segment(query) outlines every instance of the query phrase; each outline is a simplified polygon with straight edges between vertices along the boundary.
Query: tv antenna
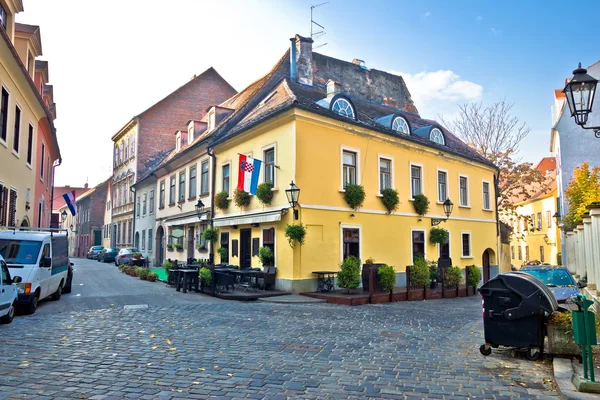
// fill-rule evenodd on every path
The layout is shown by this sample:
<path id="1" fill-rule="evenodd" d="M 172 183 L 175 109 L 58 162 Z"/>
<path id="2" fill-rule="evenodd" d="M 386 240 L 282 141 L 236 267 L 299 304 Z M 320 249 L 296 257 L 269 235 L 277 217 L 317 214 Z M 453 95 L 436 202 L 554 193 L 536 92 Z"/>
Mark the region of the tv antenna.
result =
<path id="1" fill-rule="evenodd" d="M 315 40 L 325 35 L 326 34 L 325 29 L 325 27 L 313 20 L 313 10 L 318 7 L 322 6 L 329 3 L 329 1 L 316 5 L 312 5 L 310 8 L 311 22 L 311 26 L 310 35 L 311 39 Z M 313 48 L 316 49 L 324 46 L 328 43 L 324 43 L 320 45 Z M 317 31 L 315 31 L 315 24 L 317 27 Z"/>

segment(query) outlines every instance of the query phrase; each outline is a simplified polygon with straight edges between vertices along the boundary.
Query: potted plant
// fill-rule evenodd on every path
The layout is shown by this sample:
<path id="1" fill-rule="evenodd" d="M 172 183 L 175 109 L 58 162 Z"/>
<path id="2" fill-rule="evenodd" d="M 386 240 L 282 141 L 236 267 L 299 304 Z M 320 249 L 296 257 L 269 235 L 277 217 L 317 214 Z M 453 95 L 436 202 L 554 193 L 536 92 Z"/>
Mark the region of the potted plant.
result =
<path id="1" fill-rule="evenodd" d="M 174 243 L 173 248 L 174 246 L 175 250 L 179 251 L 183 251 L 183 247 L 182 244 L 178 243 Z"/>
<path id="2" fill-rule="evenodd" d="M 421 257 L 416 257 L 412 266 L 409 266 L 409 284 L 407 288 L 407 300 L 423 300 L 425 295 L 425 286 L 430 285 L 430 271 L 427 262 Z"/>
<path id="3" fill-rule="evenodd" d="M 197 243 L 196 245 L 196 249 L 199 251 L 203 251 L 207 250 L 206 243 L 207 242 L 202 242 L 204 243 Z"/>
<path id="4" fill-rule="evenodd" d="M 258 185 L 256 192 L 256 195 L 260 202 L 264 205 L 270 205 L 272 201 L 273 197 L 273 193 L 272 189 L 273 187 L 272 183 L 268 182 L 266 182 Z"/>
<path id="5" fill-rule="evenodd" d="M 300 223 L 296 224 L 287 224 L 285 231 L 285 235 L 288 240 L 289 245 L 293 248 L 298 244 L 303 245 L 305 240 L 306 234 L 306 227 Z"/>
<path id="6" fill-rule="evenodd" d="M 227 248 L 223 247 L 219 247 L 221 248 L 218 248 L 217 253 L 219 254 L 221 261 L 221 262 L 225 262 L 225 261 L 227 258 L 228 252 Z"/>
<path id="7" fill-rule="evenodd" d="M 173 267 L 174 265 L 175 264 L 168 260 L 166 261 L 165 261 L 163 265 L 163 269 L 168 273 Z"/>
<path id="8" fill-rule="evenodd" d="M 360 259 L 354 256 L 349 256 L 340 264 L 340 270 L 337 275 L 337 285 L 342 288 L 347 289 L 347 293 L 350 293 L 350 289 L 356 289 L 360 284 L 360 269 L 361 263 Z"/>
<path id="9" fill-rule="evenodd" d="M 396 284 L 396 276 L 395 271 L 393 266 L 385 265 L 378 269 L 378 276 L 379 284 L 383 293 L 379 294 L 375 294 L 371 295 L 371 303 L 374 304 L 382 303 L 391 301 L 392 296 L 392 292 Z"/>
<path id="10" fill-rule="evenodd" d="M 430 273 L 430 278 L 431 282 L 430 285 L 430 289 L 436 289 L 438 285 L 440 279 L 440 275 L 438 266 L 437 262 L 433 261 L 427 261 Z"/>
<path id="11" fill-rule="evenodd" d="M 359 209 L 363 204 L 365 197 L 365 191 L 363 186 L 354 184 L 347 184 L 344 188 L 344 199 L 349 206 L 355 211 Z"/>
<path id="12" fill-rule="evenodd" d="M 467 286 L 467 295 L 473 295 L 476 293 L 476 289 L 480 282 L 481 278 L 481 271 L 478 267 L 474 265 L 466 266 L 467 274 L 466 280 Z"/>
<path id="13" fill-rule="evenodd" d="M 137 267 L 129 266 L 128 265 L 127 271 L 128 275 L 133 277 L 137 277 L 136 268 Z"/>
<path id="14" fill-rule="evenodd" d="M 142 253 L 138 252 L 134 252 L 136 253 L 133 253 L 132 257 L 137 260 L 141 259 L 142 255 Z"/>
<path id="15" fill-rule="evenodd" d="M 243 208 L 247 207 L 250 203 L 251 198 L 249 193 L 243 190 L 236 189 L 234 193 L 234 199 L 235 203 L 239 208 Z"/>
<path id="16" fill-rule="evenodd" d="M 386 188 L 381 193 L 381 200 L 389 215 L 396 210 L 399 203 L 399 198 L 398 191 L 392 188 Z"/>
<path id="17" fill-rule="evenodd" d="M 434 244 L 444 244 L 448 242 L 449 237 L 449 233 L 446 229 L 438 227 L 433 227 L 430 231 L 430 242 Z"/>
<path id="18" fill-rule="evenodd" d="M 274 255 L 270 247 L 264 246 L 259 249 L 259 253 L 258 255 L 261 265 L 265 266 L 269 266 L 273 265 L 274 257 Z"/>
<path id="19" fill-rule="evenodd" d="M 149 272 L 146 279 L 147 280 L 151 282 L 153 282 L 157 280 L 158 276 L 158 274 L 153 272 Z"/>
<path id="20" fill-rule="evenodd" d="M 213 243 L 214 244 L 218 239 L 218 228 L 214 227 L 207 227 L 202 233 L 202 235 L 203 239 L 207 242 Z"/>
<path id="21" fill-rule="evenodd" d="M 429 206 L 430 202 L 426 196 L 422 194 L 418 194 L 413 197 L 413 206 L 416 213 L 421 216 L 425 215 L 429 210 Z"/>
<path id="22" fill-rule="evenodd" d="M 214 200 L 215 202 L 215 206 L 220 210 L 224 211 L 228 208 L 229 204 L 229 198 L 228 200 L 229 194 L 225 191 L 221 191 L 216 195 Z"/>
<path id="23" fill-rule="evenodd" d="M 581 356 L 581 347 L 575 343 L 572 328 L 572 315 L 570 311 L 566 311 L 564 312 L 558 312 L 554 313 L 548 318 L 546 326 L 548 338 L 548 353 L 556 355 L 569 356 Z"/>
<path id="24" fill-rule="evenodd" d="M 205 267 L 203 267 L 199 270 L 199 274 L 201 286 L 201 291 L 204 292 L 204 288 L 206 287 L 207 288 L 211 287 L 212 283 L 212 274 L 211 270 Z"/>
<path id="25" fill-rule="evenodd" d="M 462 273 L 461 269 L 457 266 L 451 266 L 446 269 L 444 276 L 444 280 L 443 284 L 445 289 L 444 297 L 451 298 L 458 296 L 458 290 L 459 286 L 463 279 Z M 447 290 L 451 288 L 453 290 Z"/>
<path id="26" fill-rule="evenodd" d="M 142 280 L 146 280 L 148 276 L 149 272 L 147 268 L 139 267 L 137 268 L 136 269 L 136 275 Z"/>
<path id="27" fill-rule="evenodd" d="M 174 245 L 169 243 L 166 246 L 168 251 L 173 251 L 174 247 Z"/>

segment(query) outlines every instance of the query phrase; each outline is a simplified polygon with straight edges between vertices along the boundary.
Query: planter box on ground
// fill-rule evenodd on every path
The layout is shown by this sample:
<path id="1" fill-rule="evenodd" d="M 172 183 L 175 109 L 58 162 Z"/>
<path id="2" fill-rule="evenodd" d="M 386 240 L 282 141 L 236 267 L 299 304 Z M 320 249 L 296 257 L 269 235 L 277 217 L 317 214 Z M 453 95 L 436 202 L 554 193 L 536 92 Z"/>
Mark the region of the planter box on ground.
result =
<path id="1" fill-rule="evenodd" d="M 413 301 L 424 300 L 424 291 L 421 287 L 421 289 L 409 289 L 408 292 L 408 296 L 407 296 L 409 301 Z"/>
<path id="2" fill-rule="evenodd" d="M 581 347 L 574 342 L 573 332 L 570 327 L 566 327 L 562 325 L 549 324 L 547 325 L 548 343 L 547 353 L 562 356 L 581 356 Z"/>
<path id="3" fill-rule="evenodd" d="M 390 293 L 375 293 L 371 295 L 370 302 L 372 304 L 377 304 L 386 303 L 390 302 Z"/>

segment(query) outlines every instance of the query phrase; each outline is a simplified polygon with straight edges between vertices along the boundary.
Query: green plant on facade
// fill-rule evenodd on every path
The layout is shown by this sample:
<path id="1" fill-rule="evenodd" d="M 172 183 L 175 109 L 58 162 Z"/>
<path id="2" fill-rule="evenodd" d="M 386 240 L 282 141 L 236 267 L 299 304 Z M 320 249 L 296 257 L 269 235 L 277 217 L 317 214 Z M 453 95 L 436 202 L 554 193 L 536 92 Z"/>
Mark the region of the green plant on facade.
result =
<path id="1" fill-rule="evenodd" d="M 466 267 L 468 272 L 467 273 L 467 285 L 476 287 L 480 282 L 481 278 L 481 271 L 478 267 L 474 265 L 471 265 Z"/>
<path id="2" fill-rule="evenodd" d="M 412 288 L 422 288 L 425 286 L 430 284 L 430 269 L 426 261 L 421 257 L 416 257 L 414 262 L 412 266 L 410 266 L 410 283 Z"/>
<path id="3" fill-rule="evenodd" d="M 444 286 L 447 288 L 454 288 L 458 287 L 463 280 L 463 273 L 461 269 L 457 266 L 448 267 L 444 275 Z"/>
<path id="4" fill-rule="evenodd" d="M 304 245 L 306 234 L 306 228 L 303 224 L 300 223 L 296 224 L 290 224 L 286 225 L 285 235 L 288 240 L 289 245 L 294 248 L 296 244 Z"/>
<path id="5" fill-rule="evenodd" d="M 176 250 L 180 251 L 184 249 L 183 248 L 182 244 L 178 243 L 174 243 L 173 246 L 175 249 Z"/>
<path id="6" fill-rule="evenodd" d="M 430 273 L 430 280 L 434 280 L 439 281 L 440 277 L 440 274 L 437 262 L 435 261 L 427 261 L 428 266 Z"/>
<path id="7" fill-rule="evenodd" d="M 210 286 L 212 283 L 212 274 L 211 270 L 205 267 L 204 267 L 199 270 L 199 276 L 202 283 L 206 286 Z"/>
<path id="8" fill-rule="evenodd" d="M 229 206 L 229 201 L 228 196 L 229 198 L 229 193 L 225 191 L 221 191 L 215 195 L 214 202 L 215 200 L 215 205 L 219 210 L 226 211 Z"/>
<path id="9" fill-rule="evenodd" d="M 430 203 L 428 199 L 425 195 L 421 194 L 419 194 L 414 196 L 413 201 L 413 206 L 416 213 L 421 216 L 425 215 L 429 210 L 429 207 Z"/>
<path id="10" fill-rule="evenodd" d="M 350 289 L 354 289 L 358 287 L 361 281 L 360 277 L 361 261 L 360 259 L 354 256 L 348 256 L 343 262 L 340 266 L 340 270 L 337 275 L 337 285 L 342 288 L 347 289 L 349 294 Z"/>
<path id="11" fill-rule="evenodd" d="M 369 257 L 365 262 L 365 264 L 369 265 L 374 263 L 375 261 L 373 257 Z"/>
<path id="12" fill-rule="evenodd" d="M 146 268 L 139 268 L 137 269 L 136 270 L 136 274 L 140 279 L 145 280 L 146 280 L 149 274 L 149 270 Z"/>
<path id="13" fill-rule="evenodd" d="M 221 247 L 217 249 L 217 252 L 219 255 L 222 263 L 223 262 L 227 259 L 228 252 L 227 248 L 223 247 Z"/>
<path id="14" fill-rule="evenodd" d="M 392 188 L 386 188 L 381 193 L 381 200 L 383 204 L 386 209 L 388 214 L 390 214 L 397 209 L 399 202 L 399 196 L 398 191 Z"/>
<path id="15" fill-rule="evenodd" d="M 388 292 L 392 291 L 396 284 L 396 276 L 395 271 L 393 266 L 386 265 L 378 268 L 379 282 L 381 287 L 383 291 Z"/>
<path id="16" fill-rule="evenodd" d="M 274 256 L 272 251 L 270 247 L 264 246 L 259 249 L 259 253 L 258 255 L 261 265 L 266 266 L 270 266 L 272 265 L 274 260 Z"/>
<path id="17" fill-rule="evenodd" d="M 248 206 L 250 203 L 251 197 L 249 193 L 243 190 L 236 189 L 234 193 L 234 201 L 236 205 L 240 208 L 244 208 Z"/>
<path id="18" fill-rule="evenodd" d="M 200 242 L 202 243 L 197 243 L 196 246 L 195 246 L 198 251 L 206 250 L 207 249 L 206 244 L 205 242 Z"/>
<path id="19" fill-rule="evenodd" d="M 172 250 L 174 249 L 174 245 L 170 243 L 169 242 L 166 246 L 168 250 Z"/>
<path id="20" fill-rule="evenodd" d="M 218 228 L 214 227 L 207 227 L 202 233 L 202 235 L 203 239 L 207 242 L 213 243 L 214 244 L 218 239 Z"/>
<path id="21" fill-rule="evenodd" d="M 163 269 L 168 273 L 174 266 L 174 265 L 175 264 L 170 261 L 165 261 L 163 265 Z"/>
<path id="22" fill-rule="evenodd" d="M 265 182 L 258 185 L 256 193 L 256 195 L 259 201 L 264 205 L 270 205 L 272 201 L 273 197 L 273 193 L 272 188 L 273 188 L 273 184 L 269 182 Z"/>
<path id="23" fill-rule="evenodd" d="M 355 211 L 359 209 L 363 205 L 365 197 L 365 191 L 363 186 L 354 184 L 347 184 L 344 188 L 344 199 L 349 206 Z"/>
<path id="24" fill-rule="evenodd" d="M 444 244 L 448 242 L 449 234 L 448 230 L 438 227 L 433 227 L 430 231 L 430 242 L 436 244 Z"/>

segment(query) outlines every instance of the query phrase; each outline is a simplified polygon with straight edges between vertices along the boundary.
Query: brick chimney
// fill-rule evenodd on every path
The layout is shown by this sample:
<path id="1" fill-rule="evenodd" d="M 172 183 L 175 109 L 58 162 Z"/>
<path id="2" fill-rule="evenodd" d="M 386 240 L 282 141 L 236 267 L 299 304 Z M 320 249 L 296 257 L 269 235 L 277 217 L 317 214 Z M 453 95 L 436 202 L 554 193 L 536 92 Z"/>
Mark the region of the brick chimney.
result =
<path id="1" fill-rule="evenodd" d="M 313 85 L 312 53 L 312 48 L 313 40 L 310 38 L 306 38 L 299 35 L 295 35 L 295 38 L 290 39 L 291 41 L 290 64 L 291 73 L 290 74 L 291 78 L 297 81 L 298 83 L 311 86 Z"/>

